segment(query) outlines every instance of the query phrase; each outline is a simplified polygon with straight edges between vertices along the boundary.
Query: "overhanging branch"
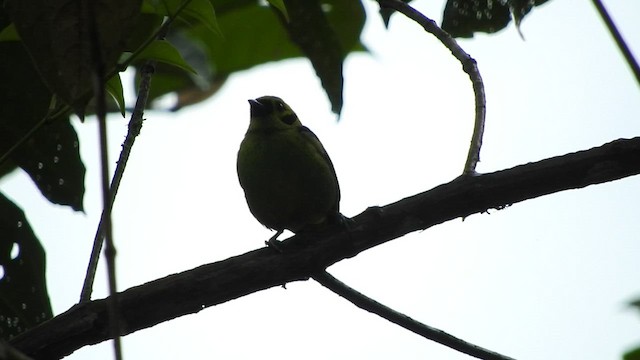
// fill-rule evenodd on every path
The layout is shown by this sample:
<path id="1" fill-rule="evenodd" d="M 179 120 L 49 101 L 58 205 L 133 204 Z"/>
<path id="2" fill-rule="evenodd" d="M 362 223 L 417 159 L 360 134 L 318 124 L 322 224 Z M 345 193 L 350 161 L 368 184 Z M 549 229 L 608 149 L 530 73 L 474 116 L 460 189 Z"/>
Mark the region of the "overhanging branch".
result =
<path id="1" fill-rule="evenodd" d="M 296 236 L 283 242 L 284 253 L 278 253 L 268 248 L 263 248 L 134 287 L 120 293 L 119 302 L 123 327 L 122 336 L 186 314 L 196 313 L 205 308 L 284 283 L 308 279 L 312 274 L 346 258 L 352 257 L 365 250 L 417 230 L 422 230 L 443 222 L 564 190 L 575 189 L 640 174 L 640 137 L 627 140 L 618 140 L 596 148 L 527 164 L 488 174 L 462 177 L 425 192 L 383 207 L 371 208 L 353 218 L 349 233 L 335 232 L 313 239 L 308 236 Z M 108 339 L 108 325 L 105 298 L 76 306 L 69 310 L 13 339 L 10 343 L 24 353 L 35 358 L 55 359 L 65 356 L 86 345 L 98 343 Z"/>

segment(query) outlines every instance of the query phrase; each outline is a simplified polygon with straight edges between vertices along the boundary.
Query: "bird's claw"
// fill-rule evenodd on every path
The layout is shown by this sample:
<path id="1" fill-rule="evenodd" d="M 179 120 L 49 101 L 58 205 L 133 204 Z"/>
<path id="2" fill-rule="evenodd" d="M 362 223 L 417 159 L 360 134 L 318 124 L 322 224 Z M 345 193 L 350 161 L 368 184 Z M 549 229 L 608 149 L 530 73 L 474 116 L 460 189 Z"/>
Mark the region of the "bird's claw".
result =
<path id="1" fill-rule="evenodd" d="M 280 253 L 284 252 L 282 250 L 281 241 L 277 240 L 277 237 L 283 233 L 283 230 L 277 230 L 276 234 L 272 236 L 269 240 L 265 241 L 265 245 L 270 248 L 275 250 L 276 252 Z"/>
<path id="2" fill-rule="evenodd" d="M 269 239 L 270 240 L 265 241 L 265 245 L 270 248 L 274 250 L 279 253 L 283 253 L 282 245 L 281 247 L 282 242 L 273 238 Z"/>

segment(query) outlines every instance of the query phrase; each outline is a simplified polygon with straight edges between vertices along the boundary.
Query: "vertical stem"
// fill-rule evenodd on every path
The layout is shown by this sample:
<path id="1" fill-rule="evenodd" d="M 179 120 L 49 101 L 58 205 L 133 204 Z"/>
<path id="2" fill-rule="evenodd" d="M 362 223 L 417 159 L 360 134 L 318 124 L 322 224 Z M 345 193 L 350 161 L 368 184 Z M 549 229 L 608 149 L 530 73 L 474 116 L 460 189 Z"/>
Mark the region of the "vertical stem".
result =
<path id="1" fill-rule="evenodd" d="M 615 24 L 609 14 L 600 0 L 593 0 L 594 5 L 602 18 L 620 50 L 625 58 L 632 71 L 635 76 L 637 82 L 640 86 L 640 67 L 635 59 L 628 46 L 622 37 Z"/>
<path id="2" fill-rule="evenodd" d="M 94 95 L 96 100 L 96 113 L 99 124 L 99 138 L 101 157 L 101 179 L 104 214 L 104 228 L 106 244 L 105 255 L 107 265 L 109 289 L 110 294 L 108 308 L 110 331 L 113 339 L 115 359 L 122 360 L 122 353 L 120 337 L 120 326 L 116 280 L 115 259 L 116 252 L 113 240 L 111 217 L 111 203 L 109 193 L 109 170 L 106 113 L 106 102 L 105 81 L 106 71 L 101 49 L 102 43 L 97 22 L 98 11 L 94 0 L 85 0 L 80 5 L 86 10 L 82 12 L 88 22 L 88 38 L 92 62 L 94 67 L 93 78 Z"/>

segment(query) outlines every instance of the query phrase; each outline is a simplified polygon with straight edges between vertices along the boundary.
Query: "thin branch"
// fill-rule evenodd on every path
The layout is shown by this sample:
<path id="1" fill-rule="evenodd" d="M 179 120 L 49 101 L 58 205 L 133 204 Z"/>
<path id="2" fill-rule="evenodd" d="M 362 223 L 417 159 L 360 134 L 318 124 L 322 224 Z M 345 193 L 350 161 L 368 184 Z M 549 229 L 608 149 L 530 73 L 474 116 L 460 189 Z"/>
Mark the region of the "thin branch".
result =
<path id="1" fill-rule="evenodd" d="M 223 303 L 261 290 L 295 281 L 303 280 L 339 261 L 355 256 L 361 252 L 411 232 L 425 229 L 444 222 L 495 208 L 499 209 L 515 203 L 564 190 L 580 188 L 640 174 L 640 137 L 628 140 L 618 140 L 590 150 L 573 153 L 519 166 L 506 170 L 475 176 L 463 176 L 430 190 L 382 207 L 370 208 L 352 219 L 348 233 L 341 228 L 312 239 L 299 235 L 282 242 L 283 253 L 278 253 L 268 248 L 263 248 L 134 287 L 119 294 L 122 321 L 121 336 L 185 315 L 196 313 L 207 307 Z M 106 298 L 77 305 L 66 312 L 19 335 L 11 341 L 12 345 L 29 356 L 36 358 L 58 359 L 86 345 L 99 343 L 109 338 L 106 304 Z"/>
<path id="2" fill-rule="evenodd" d="M 107 269 L 110 299 L 108 304 L 109 324 L 109 332 L 113 340 L 115 359 L 119 360 L 123 359 L 120 338 L 120 323 L 116 275 L 116 265 L 115 261 L 116 253 L 113 237 L 111 218 L 111 210 L 112 206 L 109 188 L 109 169 L 106 112 L 106 86 L 105 81 L 106 71 L 101 46 L 103 42 L 97 24 L 97 9 L 94 1 L 90 0 L 80 3 L 87 8 L 84 18 L 88 20 L 88 38 L 93 66 L 93 88 L 96 101 L 96 114 L 99 125 L 99 137 L 101 160 L 101 182 L 103 206 L 104 231 L 106 243 L 105 254 Z"/>
<path id="3" fill-rule="evenodd" d="M 459 60 L 462 65 L 463 69 L 469 76 L 472 83 L 475 99 L 475 114 L 474 129 L 466 162 L 464 167 L 463 174 L 468 175 L 475 174 L 475 169 L 480 159 L 480 152 L 484 131 L 486 112 L 486 99 L 483 82 L 476 62 L 470 55 L 466 53 L 448 33 L 443 30 L 432 20 L 428 18 L 403 1 L 397 0 L 377 0 L 380 6 L 395 9 L 416 22 L 424 28 L 424 30 L 435 36 L 443 45 L 449 49 L 454 57 Z"/>
<path id="4" fill-rule="evenodd" d="M 312 278 L 322 285 L 338 295 L 344 298 L 360 308 L 373 313 L 423 337 L 473 357 L 485 360 L 514 360 L 514 359 L 470 343 L 456 337 L 441 330 L 421 323 L 374 300 L 368 297 L 345 284 L 325 271 L 312 275 Z"/>
<path id="5" fill-rule="evenodd" d="M 141 69 L 141 79 L 136 104 L 131 117 L 128 127 L 128 132 L 125 139 L 110 186 L 109 201 L 110 208 L 107 210 L 111 211 L 118 190 L 134 143 L 142 128 L 144 110 L 146 106 L 149 94 L 151 77 L 155 70 L 155 61 L 148 61 Z M 80 302 L 85 302 L 90 300 L 96 271 L 102 246 L 103 244 L 107 209 L 105 209 L 102 214 L 98 228 L 95 236 L 92 250 L 80 298 Z"/>
<path id="6" fill-rule="evenodd" d="M 623 54 L 635 77 L 638 84 L 640 85 L 640 67 L 634 57 L 630 49 L 620 33 L 612 19 L 604 6 L 600 0 L 593 0 L 594 5 L 602 18 L 620 50 Z"/>
<path id="7" fill-rule="evenodd" d="M 103 210 L 93 244 L 92 250 L 81 293 L 80 302 L 90 301 L 94 280 L 105 235 L 107 220 L 106 213 L 111 211 L 118 191 L 131 150 L 136 138 L 139 134 L 142 126 L 143 114 L 147 104 L 150 87 L 151 76 L 155 71 L 155 61 L 148 61 L 141 69 L 141 80 L 137 98 L 136 105 L 131 116 L 129 127 L 117 165 L 111 182 L 109 195 L 110 203 L 108 209 Z M 120 66 L 126 68 L 131 63 L 140 52 L 154 40 L 160 40 L 165 38 L 172 23 L 178 15 L 192 0 L 185 0 L 177 10 L 175 14 L 172 14 L 150 38 L 131 56 Z M 116 75 L 113 72 L 109 77 Z"/>

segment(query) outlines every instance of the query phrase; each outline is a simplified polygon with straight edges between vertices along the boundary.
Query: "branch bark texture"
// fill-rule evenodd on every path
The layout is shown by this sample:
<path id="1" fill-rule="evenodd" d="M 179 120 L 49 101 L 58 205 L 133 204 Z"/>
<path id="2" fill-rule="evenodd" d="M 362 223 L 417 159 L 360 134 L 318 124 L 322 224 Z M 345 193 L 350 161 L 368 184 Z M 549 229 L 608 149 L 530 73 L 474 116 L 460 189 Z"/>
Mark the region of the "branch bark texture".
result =
<path id="1" fill-rule="evenodd" d="M 411 232 L 424 229 L 456 218 L 463 217 L 564 190 L 575 189 L 640 174 L 640 137 L 631 139 L 621 139 L 590 150 L 573 153 L 519 166 L 498 172 L 473 176 L 464 176 L 430 190 L 383 207 L 370 208 L 355 217 L 348 232 L 339 229 L 318 235 L 299 235 L 283 241 L 283 253 L 263 248 L 156 280 L 119 293 L 119 301 L 122 330 L 122 336 L 183 315 L 196 313 L 205 308 L 265 289 L 294 281 L 303 280 L 337 262 L 354 256 L 363 251 Z M 69 310 L 13 339 L 11 344 L 29 356 L 39 359 L 55 359 L 63 357 L 84 346 L 101 342 L 109 338 L 106 298 L 74 306 Z"/>

